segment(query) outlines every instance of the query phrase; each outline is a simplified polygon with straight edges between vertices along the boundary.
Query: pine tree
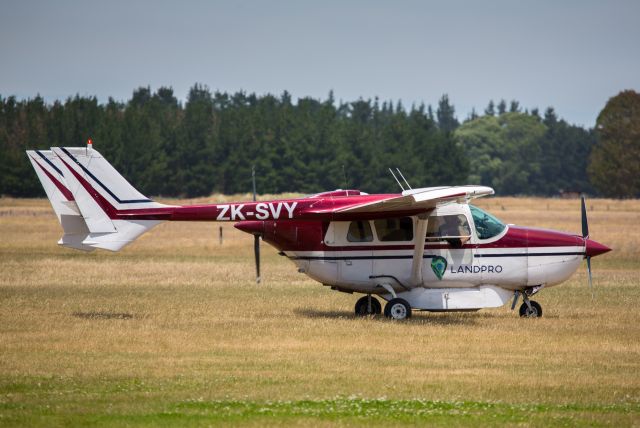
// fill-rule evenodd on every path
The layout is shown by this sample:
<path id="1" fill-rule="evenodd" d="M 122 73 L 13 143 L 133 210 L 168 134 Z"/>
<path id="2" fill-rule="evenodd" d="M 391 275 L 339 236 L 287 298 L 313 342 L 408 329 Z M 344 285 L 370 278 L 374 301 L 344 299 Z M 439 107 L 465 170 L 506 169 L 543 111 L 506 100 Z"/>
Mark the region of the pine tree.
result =
<path id="1" fill-rule="evenodd" d="M 459 123 L 455 117 L 455 110 L 454 106 L 449 103 L 448 95 L 444 94 L 439 101 L 438 108 L 436 112 L 437 119 L 439 128 L 444 132 L 453 132 L 459 125 Z"/>
<path id="2" fill-rule="evenodd" d="M 484 112 L 485 115 L 490 116 L 494 116 L 495 114 L 495 106 L 493 100 L 490 100 Z"/>
<path id="3" fill-rule="evenodd" d="M 498 115 L 502 115 L 506 113 L 506 102 L 503 98 L 499 103 L 497 107 Z"/>
<path id="4" fill-rule="evenodd" d="M 472 108 L 472 109 L 468 117 L 467 121 L 474 120 L 478 118 L 479 117 L 475 109 L 476 108 Z"/>

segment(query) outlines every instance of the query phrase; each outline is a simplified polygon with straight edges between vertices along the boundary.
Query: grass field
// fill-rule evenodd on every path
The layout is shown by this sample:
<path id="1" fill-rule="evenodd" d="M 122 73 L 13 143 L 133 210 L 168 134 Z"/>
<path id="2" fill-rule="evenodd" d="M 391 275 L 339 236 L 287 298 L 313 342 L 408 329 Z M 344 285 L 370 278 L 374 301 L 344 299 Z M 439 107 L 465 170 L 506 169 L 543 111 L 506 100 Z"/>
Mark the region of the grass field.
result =
<path id="1" fill-rule="evenodd" d="M 218 244 L 218 223 L 165 223 L 119 253 L 96 252 L 87 254 L 56 246 L 61 230 L 46 200 L 0 199 L 0 426 L 90 425 L 95 426 L 321 425 L 428 425 L 640 426 L 640 248 L 640 201 L 593 200 L 588 202 L 591 237 L 615 250 L 593 260 L 596 299 L 592 301 L 583 267 L 564 285 L 541 292 L 537 297 L 546 315 L 540 319 L 521 319 L 507 307 L 470 313 L 417 313 L 406 323 L 377 318 L 356 319 L 352 313 L 357 296 L 334 292 L 297 273 L 294 265 L 263 244 L 263 284 L 255 285 L 251 237 L 224 223 L 224 243 Z M 478 203 L 507 222 L 578 232 L 580 228 L 579 200 L 492 198 Z"/>

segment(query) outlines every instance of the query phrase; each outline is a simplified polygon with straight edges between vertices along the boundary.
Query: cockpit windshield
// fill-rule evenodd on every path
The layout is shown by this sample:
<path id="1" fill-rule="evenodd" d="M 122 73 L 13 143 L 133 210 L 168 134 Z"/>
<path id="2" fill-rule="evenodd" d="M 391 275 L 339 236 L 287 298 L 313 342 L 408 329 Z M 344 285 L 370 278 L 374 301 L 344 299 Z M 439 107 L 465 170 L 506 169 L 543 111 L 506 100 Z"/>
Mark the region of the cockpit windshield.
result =
<path id="1" fill-rule="evenodd" d="M 505 229 L 506 225 L 492 215 L 473 205 L 469 205 L 475 225 L 477 235 L 479 239 L 488 239 L 498 235 Z"/>

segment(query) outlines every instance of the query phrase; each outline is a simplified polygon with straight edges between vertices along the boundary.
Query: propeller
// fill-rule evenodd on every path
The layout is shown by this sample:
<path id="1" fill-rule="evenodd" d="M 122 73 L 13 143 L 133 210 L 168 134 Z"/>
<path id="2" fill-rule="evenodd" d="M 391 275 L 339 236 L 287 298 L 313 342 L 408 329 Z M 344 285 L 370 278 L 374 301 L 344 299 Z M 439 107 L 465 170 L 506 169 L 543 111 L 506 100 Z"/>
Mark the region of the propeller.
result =
<path id="1" fill-rule="evenodd" d="M 254 236 L 254 253 L 256 269 L 256 283 L 261 283 L 260 268 L 260 236 L 256 234 Z M 252 174 L 253 196 L 253 201 L 256 202 L 256 192 L 255 169 L 255 165 L 252 168 Z"/>
<path id="2" fill-rule="evenodd" d="M 585 242 L 585 256 L 587 264 L 588 276 L 589 286 L 591 291 L 592 299 L 594 299 L 594 294 L 592 280 L 591 261 L 591 257 L 587 251 L 587 241 L 589 238 L 589 232 L 587 216 L 585 200 L 585 196 L 581 196 L 581 210 L 582 232 L 582 236 Z"/>
<path id="3" fill-rule="evenodd" d="M 260 270 L 260 246 L 259 239 L 260 239 L 259 235 L 254 235 L 254 252 L 256 268 L 256 283 L 260 283 L 261 281 Z"/>

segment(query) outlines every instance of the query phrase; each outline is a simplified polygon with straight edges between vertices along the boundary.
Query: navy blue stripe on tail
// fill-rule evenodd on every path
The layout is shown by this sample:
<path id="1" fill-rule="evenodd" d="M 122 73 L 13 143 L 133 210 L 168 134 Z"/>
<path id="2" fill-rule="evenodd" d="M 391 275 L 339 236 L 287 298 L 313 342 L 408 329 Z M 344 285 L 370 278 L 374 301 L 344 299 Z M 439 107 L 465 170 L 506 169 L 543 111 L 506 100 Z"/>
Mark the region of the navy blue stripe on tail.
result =
<path id="1" fill-rule="evenodd" d="M 71 159 L 89 176 L 101 187 L 114 199 L 120 204 L 143 203 L 154 202 L 149 199 L 125 200 L 121 200 L 107 187 L 96 177 L 76 159 L 63 147 L 59 148 Z"/>
<path id="2" fill-rule="evenodd" d="M 44 154 L 37 150 L 36 149 L 36 153 L 50 166 L 57 172 L 58 172 L 59 175 L 64 177 L 64 175 L 60 169 L 47 158 Z"/>

